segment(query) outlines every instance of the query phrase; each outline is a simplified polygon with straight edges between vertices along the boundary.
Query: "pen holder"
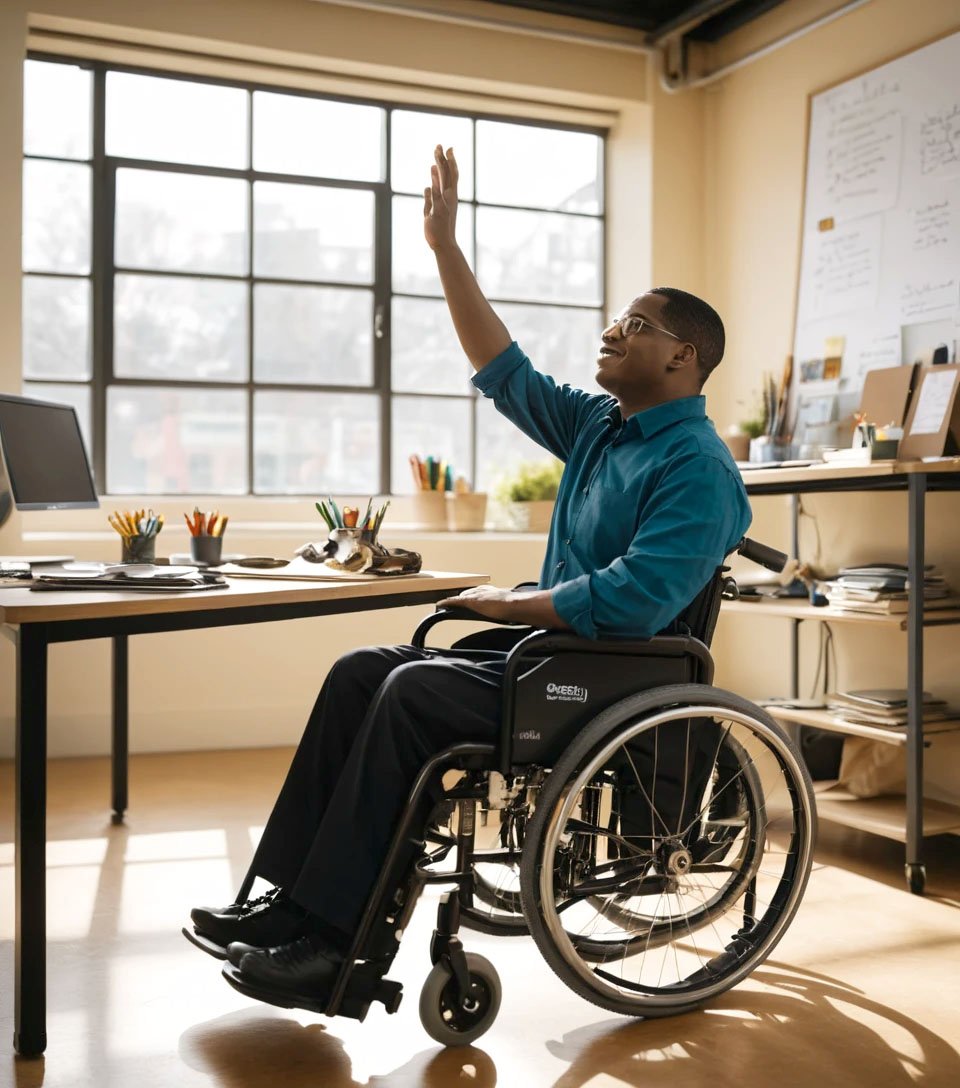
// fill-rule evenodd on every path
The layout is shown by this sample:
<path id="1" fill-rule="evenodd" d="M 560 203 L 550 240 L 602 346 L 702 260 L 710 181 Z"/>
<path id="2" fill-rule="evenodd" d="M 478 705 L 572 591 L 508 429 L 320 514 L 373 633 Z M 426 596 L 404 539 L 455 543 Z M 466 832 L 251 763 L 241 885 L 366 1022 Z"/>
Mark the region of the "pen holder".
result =
<path id="1" fill-rule="evenodd" d="M 468 492 L 466 493 L 448 493 L 446 498 L 447 528 L 451 531 L 479 531 L 484 529 L 487 505 L 487 494 L 478 492 Z"/>
<path id="2" fill-rule="evenodd" d="M 126 536 L 122 537 L 122 548 L 121 563 L 153 563 L 155 558 L 156 534 L 146 535 Z"/>
<path id="3" fill-rule="evenodd" d="M 412 520 L 418 527 L 428 530 L 445 530 L 447 526 L 447 517 L 445 492 L 436 490 L 424 490 L 413 493 L 411 497 Z"/>
<path id="4" fill-rule="evenodd" d="M 222 546 L 222 536 L 201 535 L 190 537 L 190 551 L 192 561 L 199 565 L 216 565 L 221 562 Z"/>

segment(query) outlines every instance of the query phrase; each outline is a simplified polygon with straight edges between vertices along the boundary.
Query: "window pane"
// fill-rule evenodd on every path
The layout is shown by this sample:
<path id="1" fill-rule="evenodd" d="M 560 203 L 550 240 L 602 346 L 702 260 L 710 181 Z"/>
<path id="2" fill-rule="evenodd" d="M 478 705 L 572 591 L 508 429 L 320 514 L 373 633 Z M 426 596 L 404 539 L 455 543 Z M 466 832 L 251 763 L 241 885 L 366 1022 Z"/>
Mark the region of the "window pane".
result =
<path id="1" fill-rule="evenodd" d="M 599 214 L 601 203 L 601 171 L 602 141 L 597 135 L 501 122 L 477 121 L 477 199 L 484 202 Z M 517 170 L 517 163 L 526 163 L 524 169 Z"/>
<path id="2" fill-rule="evenodd" d="M 91 260 L 91 170 L 88 166 L 25 159 L 23 166 L 23 266 L 25 270 L 63 272 L 84 274 L 89 272 Z"/>
<path id="3" fill-rule="evenodd" d="M 117 376 L 154 379 L 245 381 L 247 371 L 247 288 L 245 284 L 232 281 L 117 274 L 115 285 L 114 330 L 114 368 Z"/>
<path id="4" fill-rule="evenodd" d="M 91 316 L 91 298 L 90 281 L 86 279 L 25 276 L 22 283 L 23 377 L 84 380 L 91 376 L 90 326 Z"/>
<path id="5" fill-rule="evenodd" d="M 392 445 L 391 458 L 392 488 L 395 493 L 409 493 L 414 490 L 408 459 L 412 453 L 444 460 L 452 465 L 454 477 L 461 474 L 471 479 L 472 469 L 470 463 L 471 417 L 472 402 L 467 399 L 435 398 L 402 396 L 392 398 Z"/>
<path id="6" fill-rule="evenodd" d="M 356 283 L 372 283 L 374 276 L 374 194 L 369 191 L 329 188 L 315 186 L 259 182 L 254 184 L 254 269 L 257 276 L 291 279 L 329 280 Z"/>
<path id="7" fill-rule="evenodd" d="M 254 394 L 255 490 L 259 493 L 324 495 L 330 493 L 375 493 L 379 491 L 379 398 L 373 394 L 295 393 L 265 391 Z M 318 535 L 326 534 L 318 520 Z"/>
<path id="8" fill-rule="evenodd" d="M 254 376 L 256 381 L 369 385 L 373 382 L 373 293 L 367 290 L 271 285 L 261 284 L 254 287 Z"/>
<path id="9" fill-rule="evenodd" d="M 496 308 L 499 315 L 508 327 L 511 333 L 539 370 L 552 376 L 559 384 L 568 383 L 574 387 L 594 392 L 601 392 L 595 381 L 596 362 L 600 344 L 600 334 L 605 323 L 599 311 L 548 306 L 533 306 L 511 303 L 499 303 Z"/>
<path id="10" fill-rule="evenodd" d="M 484 291 L 489 297 L 568 302 L 601 305 L 602 224 L 599 220 L 556 214 L 479 207 L 477 214 L 477 273 Z"/>
<path id="11" fill-rule="evenodd" d="M 434 255 L 424 238 L 423 227 L 423 198 L 393 197 L 392 264 L 393 289 L 400 292 L 443 296 Z M 456 237 L 469 263 L 473 267 L 473 206 L 461 203 L 458 210 Z"/>
<path id="12" fill-rule="evenodd" d="M 472 390 L 469 380 L 473 372 L 458 341 L 445 301 L 393 297 L 392 304 L 391 335 L 392 386 L 394 390 L 408 392 L 469 394 Z"/>
<path id="13" fill-rule="evenodd" d="M 106 151 L 108 155 L 168 162 L 178 162 L 241 169 L 247 166 L 247 114 L 248 94 L 244 89 L 166 78 L 109 71 L 106 86 Z"/>
<path id="14" fill-rule="evenodd" d="M 77 159 L 90 159 L 92 152 L 91 129 L 92 105 L 92 74 L 74 65 L 27 60 L 24 66 L 24 154 Z"/>
<path id="15" fill-rule="evenodd" d="M 430 168 L 434 161 L 433 152 L 438 142 L 445 149 L 453 146 L 459 170 L 459 196 L 466 201 L 473 198 L 473 156 L 472 119 L 465 117 L 395 110 L 391 118 L 391 186 L 394 191 L 421 194 L 425 186 L 430 185 Z"/>
<path id="16" fill-rule="evenodd" d="M 383 178 L 384 111 L 380 108 L 286 94 L 259 91 L 254 93 L 253 166 L 256 171 L 379 182 Z"/>
<path id="17" fill-rule="evenodd" d="M 221 391 L 148 387 L 115 386 L 107 388 L 107 493 L 174 494 L 214 493 L 235 494 L 247 492 L 247 394 L 239 390 Z"/>
<path id="18" fill-rule="evenodd" d="M 170 172 L 121 169 L 117 171 L 115 260 L 118 266 L 138 268 L 242 275 L 247 272 L 247 182 L 243 180 L 178 174 Z"/>
<path id="19" fill-rule="evenodd" d="M 38 383 L 24 382 L 22 387 L 24 396 L 58 403 L 69 404 L 75 408 L 88 458 L 92 466 L 93 461 L 92 424 L 92 407 L 91 386 L 86 384 L 48 383 Z"/>
<path id="20" fill-rule="evenodd" d="M 528 437 L 494 408 L 491 402 L 484 400 L 477 404 L 477 477 L 475 483 L 475 490 L 491 492 L 502 478 L 514 471 L 520 462 L 543 462 L 551 459 L 552 455 Z"/>

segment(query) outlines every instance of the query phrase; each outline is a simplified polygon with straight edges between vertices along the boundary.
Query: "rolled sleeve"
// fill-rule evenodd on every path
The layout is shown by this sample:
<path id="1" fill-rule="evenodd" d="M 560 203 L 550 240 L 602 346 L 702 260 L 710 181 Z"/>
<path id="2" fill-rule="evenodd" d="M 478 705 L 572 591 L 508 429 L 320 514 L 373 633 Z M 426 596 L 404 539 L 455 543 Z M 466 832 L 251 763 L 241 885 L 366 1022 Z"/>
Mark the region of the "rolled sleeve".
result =
<path id="1" fill-rule="evenodd" d="M 590 575 L 583 575 L 555 586 L 551 591 L 551 599 L 556 612 L 577 634 L 583 637 L 593 639 L 598 637 L 597 628 L 593 618 L 593 597 L 590 584 Z"/>

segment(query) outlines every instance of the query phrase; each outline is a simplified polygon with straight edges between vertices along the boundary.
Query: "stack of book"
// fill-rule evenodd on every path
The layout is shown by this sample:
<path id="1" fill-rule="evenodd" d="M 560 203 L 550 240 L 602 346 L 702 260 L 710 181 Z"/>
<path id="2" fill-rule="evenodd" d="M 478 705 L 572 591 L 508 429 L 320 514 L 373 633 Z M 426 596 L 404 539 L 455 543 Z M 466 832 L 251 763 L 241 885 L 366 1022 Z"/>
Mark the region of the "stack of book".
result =
<path id="1" fill-rule="evenodd" d="M 827 706 L 832 716 L 845 722 L 900 728 L 906 727 L 908 718 L 906 689 L 878 689 L 829 693 L 826 697 Z M 952 717 L 954 713 L 944 700 L 936 698 L 929 692 L 924 692 L 922 706 L 924 722 L 936 722 Z"/>
<path id="2" fill-rule="evenodd" d="M 898 564 L 870 564 L 865 566 L 842 568 L 837 578 L 827 583 L 825 592 L 831 606 L 850 611 L 885 614 L 904 613 L 908 610 L 910 590 L 906 566 Z M 944 578 L 933 565 L 925 567 L 923 591 L 924 609 L 955 607 L 960 605 L 960 598 L 953 596 Z"/>

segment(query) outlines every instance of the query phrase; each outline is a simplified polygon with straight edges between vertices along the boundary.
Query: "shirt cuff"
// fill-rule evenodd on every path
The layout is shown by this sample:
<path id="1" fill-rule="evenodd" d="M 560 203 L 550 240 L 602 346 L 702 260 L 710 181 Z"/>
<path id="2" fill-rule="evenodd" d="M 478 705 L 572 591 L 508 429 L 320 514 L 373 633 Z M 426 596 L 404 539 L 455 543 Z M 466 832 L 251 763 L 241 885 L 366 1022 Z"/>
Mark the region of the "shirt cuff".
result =
<path id="1" fill-rule="evenodd" d="M 555 586 L 551 591 L 551 599 L 556 613 L 580 636 L 591 639 L 598 638 L 597 629 L 592 616 L 592 600 L 590 586 L 590 575 L 586 574 Z"/>
<path id="2" fill-rule="evenodd" d="M 526 361 L 526 356 L 515 340 L 510 345 L 474 375 L 471 380 L 475 387 L 486 396 L 492 395 L 492 390 L 506 379 Z"/>

